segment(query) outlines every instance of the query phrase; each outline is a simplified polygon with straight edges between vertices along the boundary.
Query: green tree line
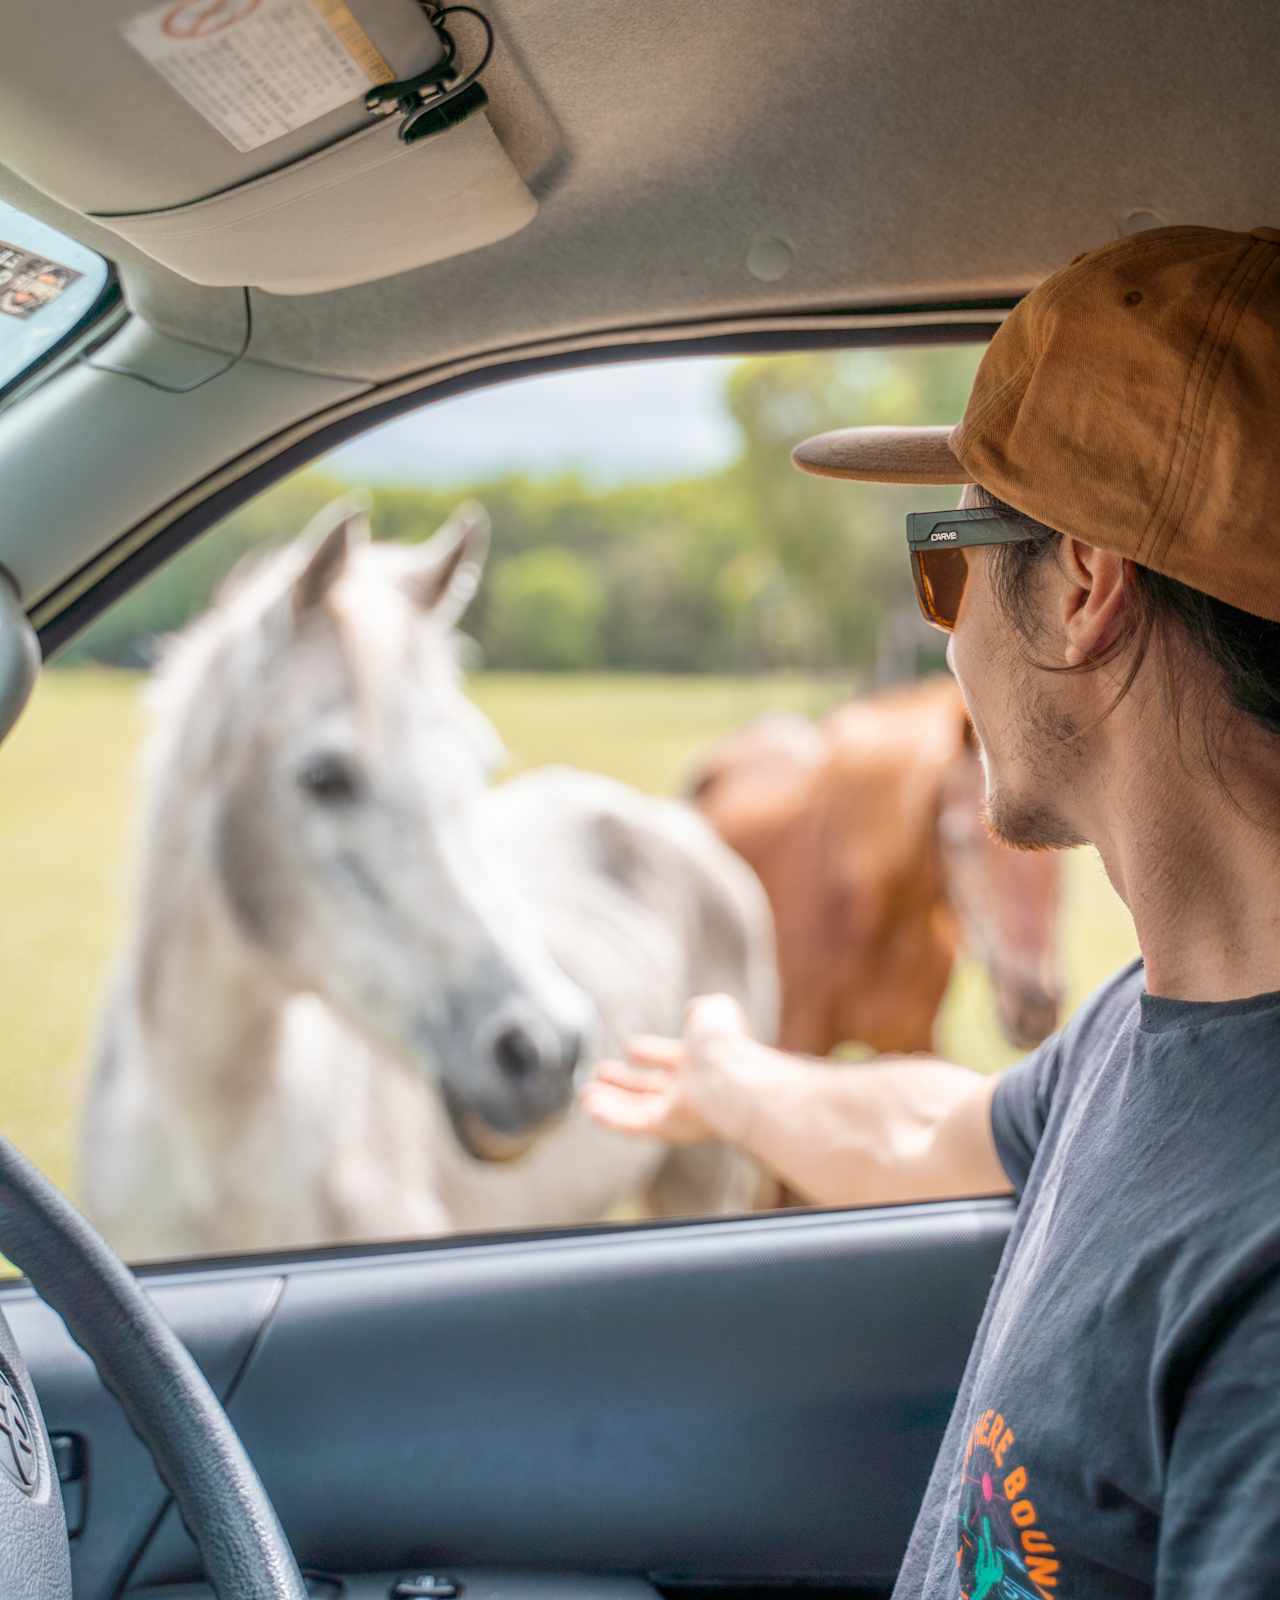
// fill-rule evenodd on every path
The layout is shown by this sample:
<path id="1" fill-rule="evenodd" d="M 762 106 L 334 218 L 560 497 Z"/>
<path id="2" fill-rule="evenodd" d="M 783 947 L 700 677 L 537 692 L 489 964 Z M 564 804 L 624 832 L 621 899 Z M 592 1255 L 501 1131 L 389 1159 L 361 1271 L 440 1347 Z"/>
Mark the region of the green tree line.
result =
<path id="1" fill-rule="evenodd" d="M 779 668 L 836 669 L 874 676 L 892 656 L 899 672 L 937 664 L 937 646 L 916 626 L 903 538 L 904 511 L 953 504 L 955 491 L 886 489 L 808 478 L 791 468 L 790 446 L 809 433 L 848 424 L 953 422 L 962 412 L 979 350 L 969 344 L 752 359 L 727 363 L 722 400 L 742 439 L 738 458 L 725 469 L 697 477 L 600 487 L 577 475 L 509 474 L 445 486 L 380 486 L 372 491 L 376 537 L 411 542 L 429 535 L 464 496 L 482 500 L 495 528 L 489 570 L 464 624 L 490 667 L 529 670 L 597 669 L 684 672 L 750 672 Z M 160 640 L 207 607 L 223 578 L 240 559 L 293 537 L 317 508 L 351 486 L 320 467 L 306 470 L 263 494 L 172 561 L 98 620 L 61 658 L 145 665 Z"/>

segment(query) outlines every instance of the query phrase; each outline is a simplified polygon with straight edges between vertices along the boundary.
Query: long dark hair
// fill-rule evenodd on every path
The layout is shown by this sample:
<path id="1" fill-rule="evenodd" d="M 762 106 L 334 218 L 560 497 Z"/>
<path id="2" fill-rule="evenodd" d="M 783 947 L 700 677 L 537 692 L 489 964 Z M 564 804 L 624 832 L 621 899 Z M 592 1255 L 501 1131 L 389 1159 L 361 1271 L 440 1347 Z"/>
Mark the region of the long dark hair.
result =
<path id="1" fill-rule="evenodd" d="M 1280 741 L 1280 623 L 1253 615 L 1140 564 L 1135 569 L 1131 627 L 1102 655 L 1074 668 L 1041 666 L 1054 671 L 1090 671 L 1129 653 L 1117 702 L 1129 691 L 1155 641 L 1169 643 L 1179 635 L 1205 658 L 1211 672 L 1203 675 L 1177 670 L 1176 653 L 1166 650 L 1167 680 L 1174 708 L 1180 706 L 1189 688 L 1220 687 L 1230 705 L 1265 733 Z M 1034 601 L 1035 576 L 1046 559 L 1057 552 L 1063 534 L 1013 508 L 976 484 L 971 491 L 973 503 L 995 509 L 1027 525 L 1028 540 L 993 546 L 989 568 L 996 599 L 1026 643 L 1035 647 L 1038 617 Z M 1221 777 L 1221 742 L 1211 747 L 1212 764 Z"/>

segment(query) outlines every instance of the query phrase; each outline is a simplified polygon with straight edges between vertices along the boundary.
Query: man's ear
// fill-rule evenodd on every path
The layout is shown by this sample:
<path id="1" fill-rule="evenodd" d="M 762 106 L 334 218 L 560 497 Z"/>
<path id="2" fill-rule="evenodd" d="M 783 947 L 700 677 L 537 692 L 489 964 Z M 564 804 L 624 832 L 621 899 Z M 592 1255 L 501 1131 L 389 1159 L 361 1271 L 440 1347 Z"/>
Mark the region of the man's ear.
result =
<path id="1" fill-rule="evenodd" d="M 1065 659 L 1067 666 L 1080 666 L 1104 656 L 1121 637 L 1131 612 L 1133 589 L 1133 562 L 1065 535 L 1060 546 L 1060 569 L 1065 580 L 1062 602 L 1062 621 L 1065 639 Z"/>

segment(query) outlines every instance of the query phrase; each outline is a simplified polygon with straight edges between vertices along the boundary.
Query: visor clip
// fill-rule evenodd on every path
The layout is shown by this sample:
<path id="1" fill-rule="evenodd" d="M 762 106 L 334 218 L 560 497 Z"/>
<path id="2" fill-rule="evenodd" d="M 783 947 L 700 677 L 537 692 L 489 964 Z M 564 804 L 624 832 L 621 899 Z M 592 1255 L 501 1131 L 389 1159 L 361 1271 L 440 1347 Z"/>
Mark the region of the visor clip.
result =
<path id="1" fill-rule="evenodd" d="M 365 109 L 373 116 L 387 116 L 398 112 L 403 118 L 398 134 L 402 142 L 413 143 L 456 125 L 489 103 L 486 93 L 477 80 L 490 61 L 495 41 L 493 29 L 486 16 L 474 7 L 462 4 L 440 7 L 423 2 L 422 11 L 440 38 L 444 55 L 430 67 L 411 77 L 374 86 L 365 96 Z M 485 30 L 486 44 L 479 64 L 460 78 L 455 64 L 457 45 L 444 20 L 448 16 L 462 13 L 477 18 Z"/>

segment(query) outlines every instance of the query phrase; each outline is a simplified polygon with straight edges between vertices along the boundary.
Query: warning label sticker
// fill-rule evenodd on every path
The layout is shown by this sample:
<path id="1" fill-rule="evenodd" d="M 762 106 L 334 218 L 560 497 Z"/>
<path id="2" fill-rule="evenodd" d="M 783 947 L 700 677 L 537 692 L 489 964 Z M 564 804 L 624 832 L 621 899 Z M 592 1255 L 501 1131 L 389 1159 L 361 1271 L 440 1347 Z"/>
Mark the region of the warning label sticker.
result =
<path id="1" fill-rule="evenodd" d="M 246 154 L 360 97 L 374 84 L 392 80 L 392 71 L 343 0 L 170 0 L 166 3 L 122 23 L 125 40 L 166 79 L 179 94 L 241 152 Z"/>
<path id="2" fill-rule="evenodd" d="M 0 314 L 20 318 L 30 317 L 54 300 L 83 274 L 77 271 L 16 245 L 0 240 Z"/>

